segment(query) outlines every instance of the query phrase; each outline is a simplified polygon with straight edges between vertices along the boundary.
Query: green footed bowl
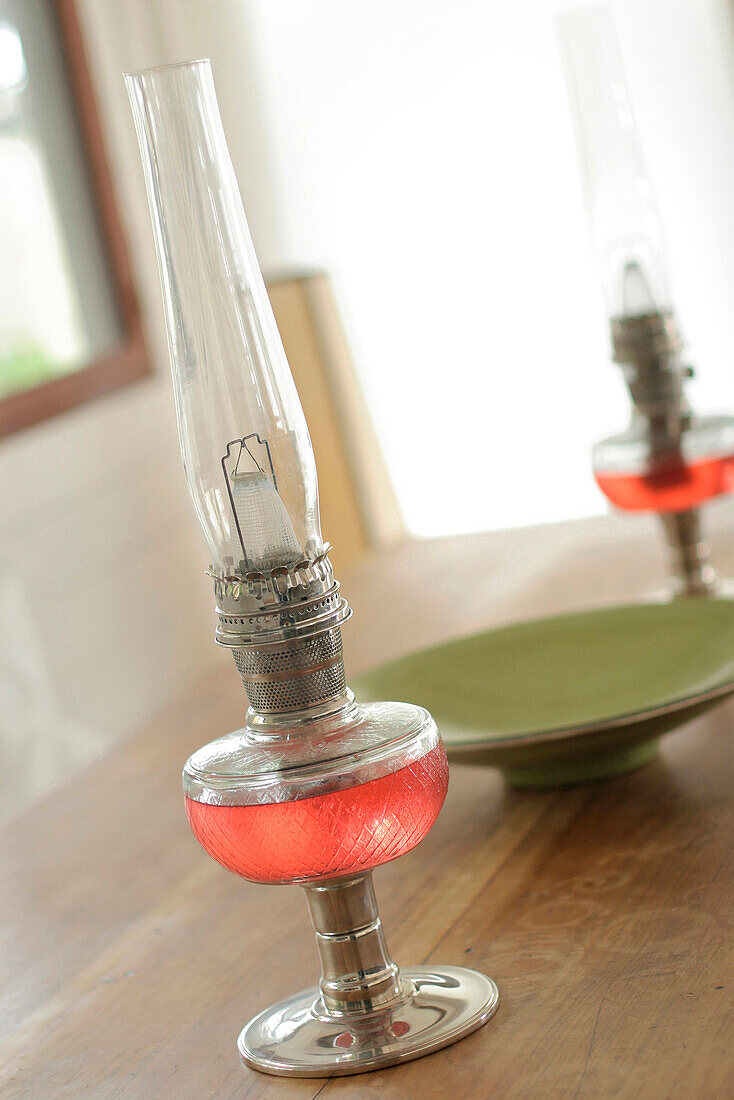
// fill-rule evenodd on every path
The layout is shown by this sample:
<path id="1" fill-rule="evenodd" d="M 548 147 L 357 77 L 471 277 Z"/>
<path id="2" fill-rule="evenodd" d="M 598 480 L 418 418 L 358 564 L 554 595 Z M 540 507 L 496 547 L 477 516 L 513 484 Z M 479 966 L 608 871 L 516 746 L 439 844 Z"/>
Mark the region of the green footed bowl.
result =
<path id="1" fill-rule="evenodd" d="M 734 692 L 734 600 L 680 599 L 669 603 L 614 607 L 515 624 L 450 642 L 409 655 L 364 674 L 353 684 L 358 700 L 399 699 L 424 705 L 435 716 L 452 760 L 497 766 L 513 787 L 534 788 L 571 785 L 611 777 L 644 765 L 656 755 L 660 736 L 708 710 Z"/>

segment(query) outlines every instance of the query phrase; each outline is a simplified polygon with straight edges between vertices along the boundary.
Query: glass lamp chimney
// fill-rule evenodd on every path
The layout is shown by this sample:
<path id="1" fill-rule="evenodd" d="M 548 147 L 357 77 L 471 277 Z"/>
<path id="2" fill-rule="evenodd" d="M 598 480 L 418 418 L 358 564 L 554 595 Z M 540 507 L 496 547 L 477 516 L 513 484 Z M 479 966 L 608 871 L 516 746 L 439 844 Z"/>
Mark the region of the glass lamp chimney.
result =
<path id="1" fill-rule="evenodd" d="M 609 318 L 624 318 L 667 312 L 671 307 L 667 256 L 662 225 L 645 163 L 628 94 L 613 19 L 608 9 L 591 7 L 558 15 L 556 25 L 575 125 L 582 179 L 593 247 Z"/>
<path id="2" fill-rule="evenodd" d="M 222 126 L 209 61 L 204 60 L 130 74 L 125 77 L 141 151 L 162 285 L 181 449 L 187 481 L 215 570 L 222 575 L 292 569 L 304 560 L 314 560 L 323 550 L 319 519 L 316 467 L 308 431 L 257 261 Z"/>

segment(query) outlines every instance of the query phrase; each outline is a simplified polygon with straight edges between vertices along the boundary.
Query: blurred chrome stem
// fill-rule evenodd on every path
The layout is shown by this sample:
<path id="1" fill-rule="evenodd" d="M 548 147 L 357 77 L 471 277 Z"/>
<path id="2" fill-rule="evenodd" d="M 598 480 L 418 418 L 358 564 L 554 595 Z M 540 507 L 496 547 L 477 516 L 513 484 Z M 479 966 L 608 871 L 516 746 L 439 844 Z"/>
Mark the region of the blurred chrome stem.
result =
<path id="1" fill-rule="evenodd" d="M 716 574 L 709 561 L 709 547 L 702 537 L 699 509 L 691 509 L 680 513 L 661 513 L 660 516 L 672 555 L 674 572 L 681 585 L 680 595 L 691 596 L 710 596 L 716 592 Z"/>

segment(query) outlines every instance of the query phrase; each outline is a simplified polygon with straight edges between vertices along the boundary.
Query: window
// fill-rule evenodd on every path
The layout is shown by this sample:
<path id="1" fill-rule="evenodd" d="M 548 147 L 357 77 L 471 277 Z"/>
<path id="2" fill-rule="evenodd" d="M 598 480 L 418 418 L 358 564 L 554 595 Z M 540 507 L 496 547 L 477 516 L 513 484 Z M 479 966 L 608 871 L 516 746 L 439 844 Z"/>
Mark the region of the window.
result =
<path id="1" fill-rule="evenodd" d="M 126 246 L 118 217 L 73 0 L 0 0 L 0 436 L 16 431 L 144 375 L 148 369 Z"/>

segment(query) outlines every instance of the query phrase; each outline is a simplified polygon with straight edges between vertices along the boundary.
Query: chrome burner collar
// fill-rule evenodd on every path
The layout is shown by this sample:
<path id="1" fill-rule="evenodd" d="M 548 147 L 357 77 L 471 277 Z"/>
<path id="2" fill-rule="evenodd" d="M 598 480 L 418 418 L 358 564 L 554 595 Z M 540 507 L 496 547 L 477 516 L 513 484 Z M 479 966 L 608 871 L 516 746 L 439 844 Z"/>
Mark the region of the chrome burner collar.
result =
<path id="1" fill-rule="evenodd" d="M 614 359 L 620 363 L 636 363 L 641 359 L 659 358 L 678 354 L 683 346 L 681 337 L 674 314 L 670 310 L 628 317 L 613 317 L 610 322 Z"/>
<path id="2" fill-rule="evenodd" d="M 681 363 L 682 340 L 672 313 L 653 313 L 635 317 L 611 318 L 611 330 L 614 358 L 621 366 L 635 409 L 650 421 L 652 435 L 660 438 L 659 448 L 664 449 L 669 445 L 669 437 L 675 437 L 690 419 L 691 411 L 684 393 L 684 383 L 692 372 Z"/>
<path id="3" fill-rule="evenodd" d="M 225 576 L 213 570 L 208 571 L 214 577 L 219 621 L 215 638 L 220 645 L 235 649 L 245 646 L 275 644 L 298 638 L 304 638 L 339 626 L 351 616 L 351 610 L 341 594 L 326 552 L 315 559 L 301 562 L 290 569 L 277 568 L 267 573 L 234 574 Z"/>
<path id="4" fill-rule="evenodd" d="M 233 648 L 233 656 L 253 711 L 266 715 L 304 711 L 329 701 L 344 698 L 347 690 L 342 648 L 341 630 L 339 626 L 331 626 L 318 632 L 275 643 L 260 645 L 253 643 Z"/>
<path id="5" fill-rule="evenodd" d="M 305 559 L 289 567 L 281 566 L 266 572 L 254 571 L 225 574 L 212 566 L 206 573 L 213 578 L 217 604 L 226 610 L 234 607 L 241 613 L 254 613 L 271 610 L 284 605 L 325 594 L 333 588 L 335 583 L 333 569 L 328 557 L 328 543 L 322 553 L 312 559 Z"/>

